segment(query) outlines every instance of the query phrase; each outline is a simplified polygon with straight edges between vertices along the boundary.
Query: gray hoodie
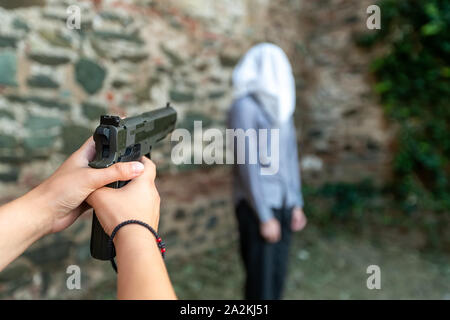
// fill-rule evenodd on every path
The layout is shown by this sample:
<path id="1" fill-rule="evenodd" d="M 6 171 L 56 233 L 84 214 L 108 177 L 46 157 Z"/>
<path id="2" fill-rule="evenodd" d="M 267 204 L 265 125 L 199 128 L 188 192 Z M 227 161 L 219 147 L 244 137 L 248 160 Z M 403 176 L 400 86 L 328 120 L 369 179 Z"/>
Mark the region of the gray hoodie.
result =
<path id="1" fill-rule="evenodd" d="M 258 157 L 257 164 L 249 164 L 248 158 L 249 154 L 248 141 L 245 145 L 246 147 L 245 154 L 246 164 L 234 164 L 234 200 L 236 204 L 243 199 L 247 200 L 256 212 L 261 222 L 264 222 L 273 217 L 272 208 L 291 207 L 297 206 L 303 208 L 303 199 L 301 191 L 300 172 L 299 173 L 297 144 L 295 128 L 292 115 L 289 120 L 283 123 L 279 128 L 279 169 L 277 173 L 272 175 L 261 175 L 261 163 Z M 255 98 L 251 95 L 247 95 L 234 101 L 229 113 L 229 128 L 234 129 L 271 129 L 272 125 L 269 117 L 263 110 Z M 260 141 L 256 141 L 259 150 Z M 235 143 L 235 154 L 237 152 Z"/>

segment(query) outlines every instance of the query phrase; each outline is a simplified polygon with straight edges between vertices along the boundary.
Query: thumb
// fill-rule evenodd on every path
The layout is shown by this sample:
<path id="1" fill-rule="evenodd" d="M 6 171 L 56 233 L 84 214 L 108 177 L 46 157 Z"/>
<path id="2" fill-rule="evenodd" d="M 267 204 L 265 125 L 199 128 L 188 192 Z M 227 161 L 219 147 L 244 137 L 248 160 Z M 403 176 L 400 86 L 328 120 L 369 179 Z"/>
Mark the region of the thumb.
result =
<path id="1" fill-rule="evenodd" d="M 127 181 L 136 178 L 144 172 L 144 165 L 140 162 L 135 161 L 131 162 L 120 162 L 113 165 L 107 168 L 101 169 L 88 168 L 86 171 L 86 180 L 88 184 L 90 189 L 95 190 L 105 186 L 116 181 Z"/>

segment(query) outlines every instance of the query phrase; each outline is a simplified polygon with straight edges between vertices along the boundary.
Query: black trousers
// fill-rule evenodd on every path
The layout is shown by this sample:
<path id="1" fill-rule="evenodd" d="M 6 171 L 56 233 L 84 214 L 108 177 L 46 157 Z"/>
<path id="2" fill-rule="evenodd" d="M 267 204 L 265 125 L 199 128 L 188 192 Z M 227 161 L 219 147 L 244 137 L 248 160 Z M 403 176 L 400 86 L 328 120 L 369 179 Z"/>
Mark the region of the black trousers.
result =
<path id="1" fill-rule="evenodd" d="M 260 234 L 259 227 L 259 221 L 255 212 L 247 202 L 242 199 L 236 207 L 236 214 L 239 226 L 240 240 L 240 249 L 246 272 L 245 293 L 245 299 L 254 299 L 261 300 L 281 298 L 287 272 L 288 256 L 292 233 L 290 228 L 292 212 L 292 208 L 273 209 L 274 217 L 280 221 L 282 236 L 280 241 L 272 244 L 265 241 Z"/>

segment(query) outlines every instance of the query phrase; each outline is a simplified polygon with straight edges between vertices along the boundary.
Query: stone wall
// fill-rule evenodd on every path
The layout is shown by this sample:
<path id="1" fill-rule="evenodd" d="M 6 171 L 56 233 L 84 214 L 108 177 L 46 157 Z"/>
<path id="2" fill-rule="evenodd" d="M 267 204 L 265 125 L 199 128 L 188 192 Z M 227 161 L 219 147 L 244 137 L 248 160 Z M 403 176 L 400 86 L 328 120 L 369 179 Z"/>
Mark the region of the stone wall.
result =
<path id="1" fill-rule="evenodd" d="M 385 125 L 381 111 L 371 91 L 367 67 L 370 56 L 358 50 L 353 43 L 353 32 L 364 29 L 368 1 L 344 0 L 311 1 L 269 0 L 171 1 L 129 0 L 66 1 L 60 0 L 34 1 L 16 1 L 16 6 L 33 4 L 38 6 L 16 8 L 8 1 L 0 1 L 0 20 L 0 204 L 21 195 L 47 177 L 93 132 L 101 114 L 132 115 L 162 106 L 170 100 L 180 115 L 178 126 L 193 130 L 193 120 L 203 120 L 203 127 L 225 128 L 226 113 L 232 99 L 230 83 L 232 69 L 242 54 L 256 42 L 270 41 L 280 45 L 287 52 L 295 71 L 298 103 L 295 116 L 297 123 L 304 183 L 319 184 L 328 181 L 356 181 L 368 177 L 382 183 L 389 174 L 389 145 L 391 130 Z M 170 160 L 171 144 L 167 140 L 155 149 L 152 156 L 158 167 L 157 183 L 161 196 L 161 231 L 167 239 L 169 258 L 185 256 L 236 238 L 230 193 L 230 168 L 223 166 L 174 165 Z M 87 213 L 79 222 L 61 234 L 47 237 L 29 250 L 17 261 L 0 274 L 0 297 L 29 298 L 79 297 L 79 293 L 65 290 L 65 270 L 70 264 L 82 265 L 84 289 L 112 276 L 109 264 L 91 260 L 89 253 L 90 217 Z M 67 7 L 73 3 L 82 8 L 82 23 L 80 31 L 66 28 Z"/>

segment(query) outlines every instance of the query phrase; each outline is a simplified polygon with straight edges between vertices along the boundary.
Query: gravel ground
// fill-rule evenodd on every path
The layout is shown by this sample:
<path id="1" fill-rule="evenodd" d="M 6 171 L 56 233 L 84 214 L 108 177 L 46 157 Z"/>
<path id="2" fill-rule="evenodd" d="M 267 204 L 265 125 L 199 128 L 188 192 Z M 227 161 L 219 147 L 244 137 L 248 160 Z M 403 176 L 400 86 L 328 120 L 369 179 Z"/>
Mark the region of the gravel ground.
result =
<path id="1" fill-rule="evenodd" d="M 339 232 L 324 232 L 310 224 L 305 230 L 295 236 L 290 257 L 290 270 L 285 293 L 285 299 L 450 299 L 450 255 L 441 253 L 418 250 L 415 246 L 418 235 L 413 233 L 402 234 L 398 231 L 385 231 L 378 233 L 346 233 L 344 229 Z M 209 251 L 203 255 L 184 261 L 169 261 L 168 268 L 178 296 L 182 299 L 241 299 L 244 275 L 236 242 L 227 247 Z M 366 284 L 367 278 L 371 275 L 366 272 L 368 265 L 379 265 L 381 272 L 381 290 L 369 290 Z"/>
<path id="2" fill-rule="evenodd" d="M 378 229 L 367 232 L 351 232 L 344 227 L 335 227 L 330 230 L 321 230 L 316 226 L 310 224 L 304 231 L 295 235 L 290 256 L 290 268 L 285 293 L 285 299 L 450 299 L 450 254 L 426 250 L 420 247 L 422 243 L 420 234 L 395 230 Z M 244 276 L 242 264 L 238 252 L 237 241 L 227 246 L 211 250 L 201 255 L 183 260 L 168 259 L 167 266 L 177 294 L 180 299 L 241 299 Z M 96 299 L 113 299 L 115 295 L 115 276 L 89 291 L 83 298 Z M 368 265 L 379 265 L 381 272 L 381 290 L 369 290 L 365 284 L 369 276 L 366 272 Z"/>

